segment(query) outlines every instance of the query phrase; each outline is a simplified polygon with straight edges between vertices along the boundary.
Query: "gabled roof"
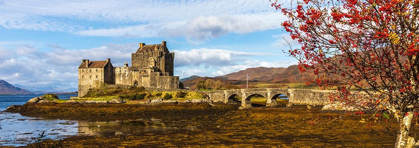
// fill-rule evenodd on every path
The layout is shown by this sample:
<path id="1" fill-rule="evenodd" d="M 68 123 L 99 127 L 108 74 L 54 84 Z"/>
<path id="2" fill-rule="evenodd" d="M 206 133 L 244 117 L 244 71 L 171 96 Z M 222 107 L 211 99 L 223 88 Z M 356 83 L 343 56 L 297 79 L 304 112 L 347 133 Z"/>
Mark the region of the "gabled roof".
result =
<path id="1" fill-rule="evenodd" d="M 84 61 L 84 63 L 83 61 L 79 67 L 80 68 L 104 68 L 108 62 L 109 61 Z M 88 67 L 87 65 L 88 63 Z"/>

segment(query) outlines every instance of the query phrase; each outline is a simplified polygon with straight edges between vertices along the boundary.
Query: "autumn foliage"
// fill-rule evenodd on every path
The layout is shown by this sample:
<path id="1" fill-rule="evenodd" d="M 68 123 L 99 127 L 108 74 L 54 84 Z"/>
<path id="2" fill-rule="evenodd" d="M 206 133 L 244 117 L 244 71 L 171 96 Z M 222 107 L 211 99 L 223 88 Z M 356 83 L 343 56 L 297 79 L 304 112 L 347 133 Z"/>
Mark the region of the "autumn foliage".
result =
<path id="1" fill-rule="evenodd" d="M 404 112 L 408 106 L 414 105 L 418 108 L 419 58 L 418 60 L 419 49 L 418 14 L 419 0 L 333 0 L 329 1 L 317 0 L 303 0 L 290 7 L 283 7 L 278 3 L 272 3 L 272 6 L 279 10 L 290 19 L 281 24 L 292 38 L 300 43 L 301 49 L 289 49 L 289 54 L 299 59 L 299 67 L 302 72 L 310 68 L 318 77 L 314 82 L 324 87 L 339 86 L 339 90 L 344 94 L 348 92 L 348 88 L 356 88 L 364 91 L 371 96 L 379 94 L 380 101 L 385 102 Z M 347 95 L 342 98 L 348 100 Z"/>

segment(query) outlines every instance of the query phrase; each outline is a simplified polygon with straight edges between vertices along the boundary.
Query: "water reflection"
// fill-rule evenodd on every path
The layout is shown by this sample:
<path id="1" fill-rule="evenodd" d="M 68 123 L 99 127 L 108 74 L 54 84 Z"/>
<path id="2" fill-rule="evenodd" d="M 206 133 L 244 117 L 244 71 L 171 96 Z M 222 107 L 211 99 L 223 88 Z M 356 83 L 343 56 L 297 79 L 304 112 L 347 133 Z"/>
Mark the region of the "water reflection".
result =
<path id="1" fill-rule="evenodd" d="M 149 119 L 123 120 L 100 122 L 101 121 L 94 122 L 84 121 L 62 120 L 46 120 L 39 118 L 26 117 L 16 113 L 0 112 L 0 146 L 24 146 L 30 143 L 33 143 L 45 139 L 52 139 L 56 140 L 65 138 L 69 136 L 83 135 L 84 136 L 107 135 L 129 135 L 149 131 L 175 129 L 178 127 L 170 127 L 163 123 L 161 119 L 157 119 L 153 118 Z"/>
<path id="2" fill-rule="evenodd" d="M 78 125 L 77 121 L 63 120 L 45 120 L 37 118 L 26 117 L 19 114 L 13 113 L 0 112 L 0 146 L 24 146 L 31 143 L 44 139 L 59 139 L 64 138 L 68 136 L 77 135 L 78 131 Z"/>
<path id="3" fill-rule="evenodd" d="M 152 119 L 147 119 L 125 120 L 110 121 L 104 122 L 94 122 L 82 121 L 78 121 L 78 131 L 79 135 L 89 135 L 91 136 L 96 135 L 123 135 L 123 134 L 127 135 L 144 132 L 145 131 L 161 130 L 172 129 L 167 126 L 159 119 L 151 118 Z"/>

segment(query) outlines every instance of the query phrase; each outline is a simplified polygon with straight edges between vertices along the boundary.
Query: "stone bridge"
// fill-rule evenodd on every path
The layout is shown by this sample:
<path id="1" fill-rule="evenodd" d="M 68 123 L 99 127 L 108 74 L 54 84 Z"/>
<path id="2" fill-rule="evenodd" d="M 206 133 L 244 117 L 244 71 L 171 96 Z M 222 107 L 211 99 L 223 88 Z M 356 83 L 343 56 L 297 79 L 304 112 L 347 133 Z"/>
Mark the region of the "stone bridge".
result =
<path id="1" fill-rule="evenodd" d="M 206 94 L 209 99 L 215 102 L 222 102 L 226 103 L 231 100 L 236 96 L 241 96 L 241 105 L 243 108 L 247 108 L 251 107 L 251 103 L 250 99 L 255 96 L 262 96 L 266 98 L 266 106 L 276 106 L 277 104 L 276 99 L 281 95 L 285 95 L 289 99 L 288 106 L 297 105 L 324 105 L 329 104 L 329 94 L 334 91 L 326 90 L 302 89 L 273 88 L 255 88 L 251 89 L 242 89 L 224 90 L 205 92 L 202 93 Z"/>

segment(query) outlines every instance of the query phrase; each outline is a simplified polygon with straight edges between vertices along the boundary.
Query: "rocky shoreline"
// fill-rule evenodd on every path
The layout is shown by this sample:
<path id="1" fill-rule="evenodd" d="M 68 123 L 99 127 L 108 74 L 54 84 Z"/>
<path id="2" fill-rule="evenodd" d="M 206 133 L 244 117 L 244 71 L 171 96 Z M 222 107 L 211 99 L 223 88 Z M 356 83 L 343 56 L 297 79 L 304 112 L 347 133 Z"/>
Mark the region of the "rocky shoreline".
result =
<path id="1" fill-rule="evenodd" d="M 157 116 L 176 115 L 192 115 L 207 112 L 223 112 L 237 109 L 239 104 L 234 104 L 214 103 L 204 99 L 184 100 L 180 101 L 176 100 L 164 100 L 160 99 L 146 100 L 140 103 L 136 102 L 134 103 L 121 100 L 117 101 L 116 100 L 104 101 L 78 101 L 70 100 L 63 103 L 58 103 L 53 100 L 49 100 L 38 97 L 32 99 L 23 105 L 13 105 L 6 109 L 7 112 L 19 113 L 24 116 L 35 117 L 40 117 L 50 119 L 88 120 L 102 121 L 105 120 L 121 120 Z"/>

